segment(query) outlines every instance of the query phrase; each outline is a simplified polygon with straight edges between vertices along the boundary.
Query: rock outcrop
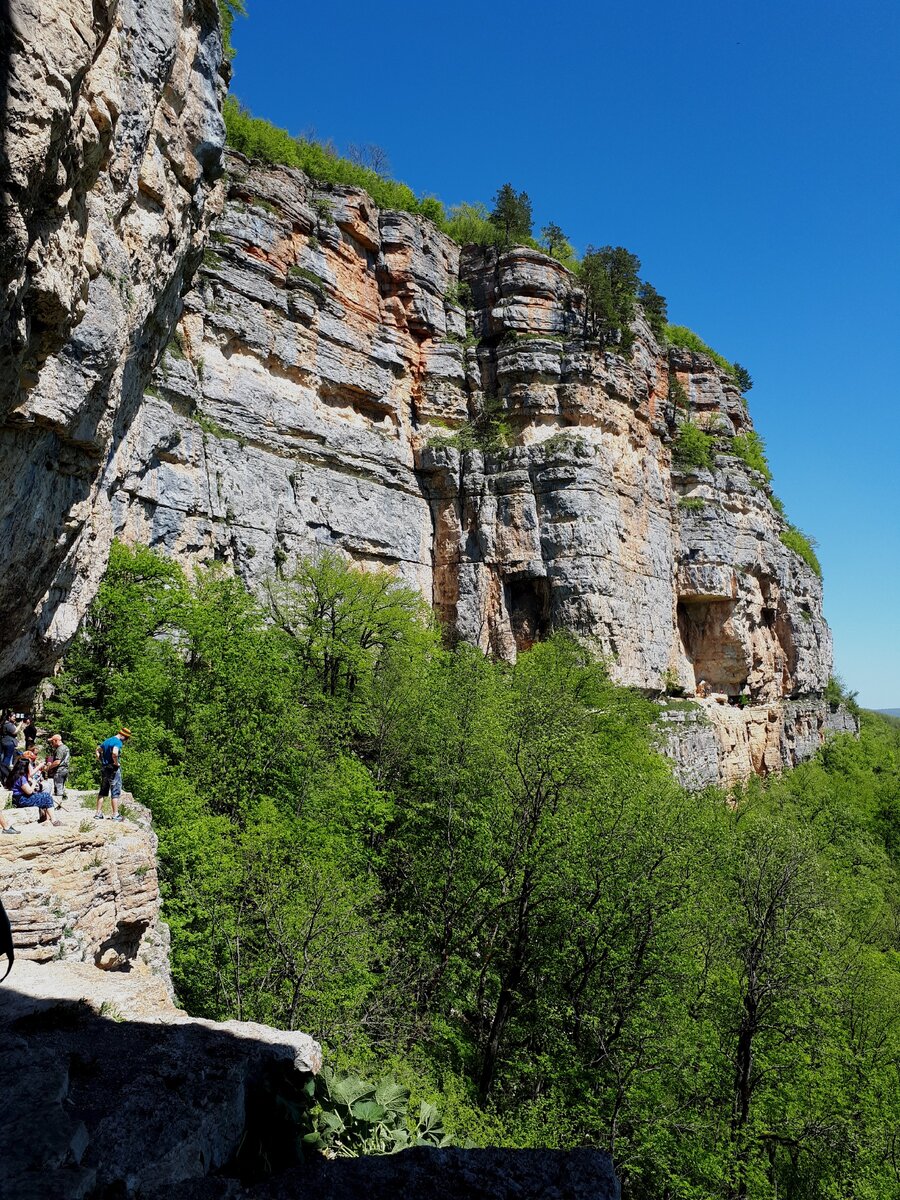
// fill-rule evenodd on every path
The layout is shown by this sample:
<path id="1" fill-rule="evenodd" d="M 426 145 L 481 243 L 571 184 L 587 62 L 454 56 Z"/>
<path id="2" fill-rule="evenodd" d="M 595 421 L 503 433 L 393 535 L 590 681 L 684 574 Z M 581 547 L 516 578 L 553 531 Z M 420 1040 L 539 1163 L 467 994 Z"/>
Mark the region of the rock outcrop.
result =
<path id="1" fill-rule="evenodd" d="M 735 778 L 808 758 L 833 725 L 821 696 L 831 669 L 831 636 L 822 616 L 820 578 L 779 537 L 785 526 L 760 476 L 731 450 L 732 438 L 753 428 L 744 402 L 731 377 L 703 355 L 662 348 L 641 320 L 629 362 L 584 337 L 581 294 L 568 270 L 541 253 L 519 248 L 505 254 L 457 246 L 422 218 L 378 210 L 359 189 L 318 187 L 294 169 L 258 167 L 231 155 L 227 198 L 178 329 L 129 432 L 130 458 L 114 503 L 115 530 L 127 540 L 145 541 L 187 561 L 227 560 L 254 587 L 298 556 L 334 546 L 361 564 L 391 567 L 430 598 L 448 631 L 509 659 L 556 626 L 594 640 L 620 680 L 651 693 L 717 697 L 703 702 L 705 765 L 682 769 L 683 778 Z M 718 436 L 712 469 L 681 469 L 672 456 L 677 430 L 687 416 Z M 668 741 L 677 763 L 690 757 L 697 731 L 679 748 L 684 722 L 671 722 Z M 674 384 L 683 386 L 688 412 L 677 409 Z"/>
<path id="2" fill-rule="evenodd" d="M 146 810 L 126 796 L 124 823 L 96 822 L 73 792 L 57 826 L 35 823 L 36 810 L 6 810 L 22 830 L 18 836 L 0 836 L 0 890 L 11 921 L 17 961 L 0 990 L 0 1027 L 3 1033 L 4 1065 L 0 1078 L 0 1105 L 5 1116 L 0 1200 L 58 1200 L 88 1196 L 160 1194 L 187 1180 L 198 1180 L 235 1159 L 259 1121 L 276 1119 L 279 1089 L 284 1082 L 321 1069 L 321 1049 L 308 1034 L 237 1021 L 215 1022 L 190 1018 L 174 1004 L 169 973 L 168 930 L 161 920 L 156 868 L 156 842 Z"/>
<path id="3" fill-rule="evenodd" d="M 151 828 L 149 811 L 126 794 L 125 803 L 128 819 L 122 823 L 93 820 L 93 794 L 70 793 L 57 827 L 37 823 L 37 809 L 7 810 L 6 814 L 21 831 L 20 836 L 0 836 L 0 892 L 12 923 L 17 959 L 39 962 L 82 962 L 108 969 L 125 969 L 160 980 L 161 988 L 156 990 L 171 1008 L 167 926 L 161 920 L 156 854 L 157 839 Z M 89 808 L 80 803 L 86 797 Z"/>
<path id="4" fill-rule="evenodd" d="M 117 462 L 151 370 L 172 331 L 182 289 L 200 259 L 207 223 L 214 209 L 224 131 L 220 110 L 222 45 L 215 0 L 63 0 L 49 5 L 30 0 L 12 0 L 0 9 L 0 524 L 5 568 L 0 584 L 0 683 L 5 701 L 28 694 L 50 669 L 74 632 L 104 569 L 111 537 L 109 497 L 117 480 Z"/>

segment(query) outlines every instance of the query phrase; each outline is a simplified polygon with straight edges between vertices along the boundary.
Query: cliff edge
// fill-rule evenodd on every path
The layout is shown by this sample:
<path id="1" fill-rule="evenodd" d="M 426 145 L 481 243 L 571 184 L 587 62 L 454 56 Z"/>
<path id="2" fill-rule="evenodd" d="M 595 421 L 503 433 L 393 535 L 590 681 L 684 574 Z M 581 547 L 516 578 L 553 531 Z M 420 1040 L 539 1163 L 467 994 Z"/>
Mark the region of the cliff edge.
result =
<path id="1" fill-rule="evenodd" d="M 0 585 L 0 684 L 5 704 L 30 695 L 70 641 L 105 569 L 112 532 L 109 501 L 118 456 L 153 366 L 172 331 L 183 287 L 201 257 L 206 225 L 216 205 L 224 127 L 220 111 L 224 85 L 218 12 L 214 0 L 67 0 L 48 5 L 12 0 L 0 10 L 0 530 L 6 555 Z"/>
<path id="2" fill-rule="evenodd" d="M 378 210 L 365 192 L 345 186 L 321 187 L 294 169 L 260 166 L 230 154 L 227 195 L 176 335 L 166 352 L 130 431 L 127 464 L 112 507 L 116 533 L 193 562 L 227 561 L 254 587 L 300 555 L 336 547 L 362 565 L 390 566 L 429 598 L 448 632 L 509 659 L 558 626 L 592 640 L 621 681 L 658 697 L 688 699 L 692 712 L 666 711 L 665 743 L 690 786 L 735 779 L 802 761 L 835 729 L 855 727 L 845 713 L 832 714 L 821 697 L 832 668 L 831 636 L 822 614 L 822 580 L 781 537 L 788 527 L 762 477 L 737 451 L 753 424 L 732 376 L 703 354 L 661 345 L 641 318 L 629 361 L 587 338 L 578 282 L 562 264 L 534 250 L 461 248 L 421 217 Z M 685 466 L 677 456 L 679 433 L 686 422 L 710 436 L 713 451 L 704 467 Z"/>

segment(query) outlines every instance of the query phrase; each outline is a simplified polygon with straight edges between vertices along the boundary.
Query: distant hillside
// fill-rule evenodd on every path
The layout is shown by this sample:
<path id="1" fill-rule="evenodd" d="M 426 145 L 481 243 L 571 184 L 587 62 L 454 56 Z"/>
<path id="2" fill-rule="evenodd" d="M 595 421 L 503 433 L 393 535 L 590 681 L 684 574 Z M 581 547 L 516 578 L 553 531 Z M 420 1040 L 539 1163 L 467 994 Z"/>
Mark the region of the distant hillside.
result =
<path id="1" fill-rule="evenodd" d="M 882 715 L 896 719 L 900 719 L 900 708 L 893 708 L 895 709 L 875 710 Z"/>

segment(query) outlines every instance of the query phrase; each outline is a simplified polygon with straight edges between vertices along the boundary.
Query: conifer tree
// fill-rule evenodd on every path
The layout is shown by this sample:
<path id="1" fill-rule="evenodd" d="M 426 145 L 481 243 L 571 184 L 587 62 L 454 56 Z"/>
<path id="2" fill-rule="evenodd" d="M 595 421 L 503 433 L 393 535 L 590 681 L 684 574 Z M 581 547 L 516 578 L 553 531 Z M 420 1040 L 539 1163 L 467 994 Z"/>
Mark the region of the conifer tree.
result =
<path id="1" fill-rule="evenodd" d="M 502 244 L 506 248 L 530 239 L 532 235 L 532 210 L 530 198 L 524 191 L 517 193 L 510 183 L 505 183 L 494 196 L 494 206 L 489 218 L 490 222 L 500 230 L 502 237 Z"/>
<path id="2" fill-rule="evenodd" d="M 640 260 L 623 247 L 604 246 L 598 249 L 589 245 L 582 262 L 579 276 L 585 293 L 584 334 L 598 340 L 604 345 L 616 345 L 623 354 L 629 355 L 633 341 L 631 323 L 634 317 L 639 281 Z"/>

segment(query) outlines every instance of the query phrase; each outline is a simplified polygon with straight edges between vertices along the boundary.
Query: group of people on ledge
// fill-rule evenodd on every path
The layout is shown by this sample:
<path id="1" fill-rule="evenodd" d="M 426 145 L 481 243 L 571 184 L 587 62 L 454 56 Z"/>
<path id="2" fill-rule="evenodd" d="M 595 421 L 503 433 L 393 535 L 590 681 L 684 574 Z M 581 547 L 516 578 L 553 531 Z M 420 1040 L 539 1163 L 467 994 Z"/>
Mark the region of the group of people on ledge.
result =
<path id="1" fill-rule="evenodd" d="M 0 782 L 10 791 L 14 808 L 36 807 L 39 811 L 38 822 L 60 825 L 53 811 L 61 809 L 66 798 L 66 785 L 71 765 L 71 754 L 61 735 L 55 733 L 47 739 L 47 755 L 39 761 L 36 746 L 38 732 L 33 717 L 26 714 L 16 717 L 11 711 L 5 711 L 0 726 Z M 100 763 L 101 779 L 94 819 L 104 819 L 103 804 L 106 797 L 110 798 L 113 820 L 121 822 L 124 818 L 118 811 L 122 787 L 120 755 L 124 745 L 131 736 L 130 728 L 124 727 L 96 747 L 95 754 Z M 0 806 L 0 834 L 17 834 L 21 831 L 11 823 Z"/>

